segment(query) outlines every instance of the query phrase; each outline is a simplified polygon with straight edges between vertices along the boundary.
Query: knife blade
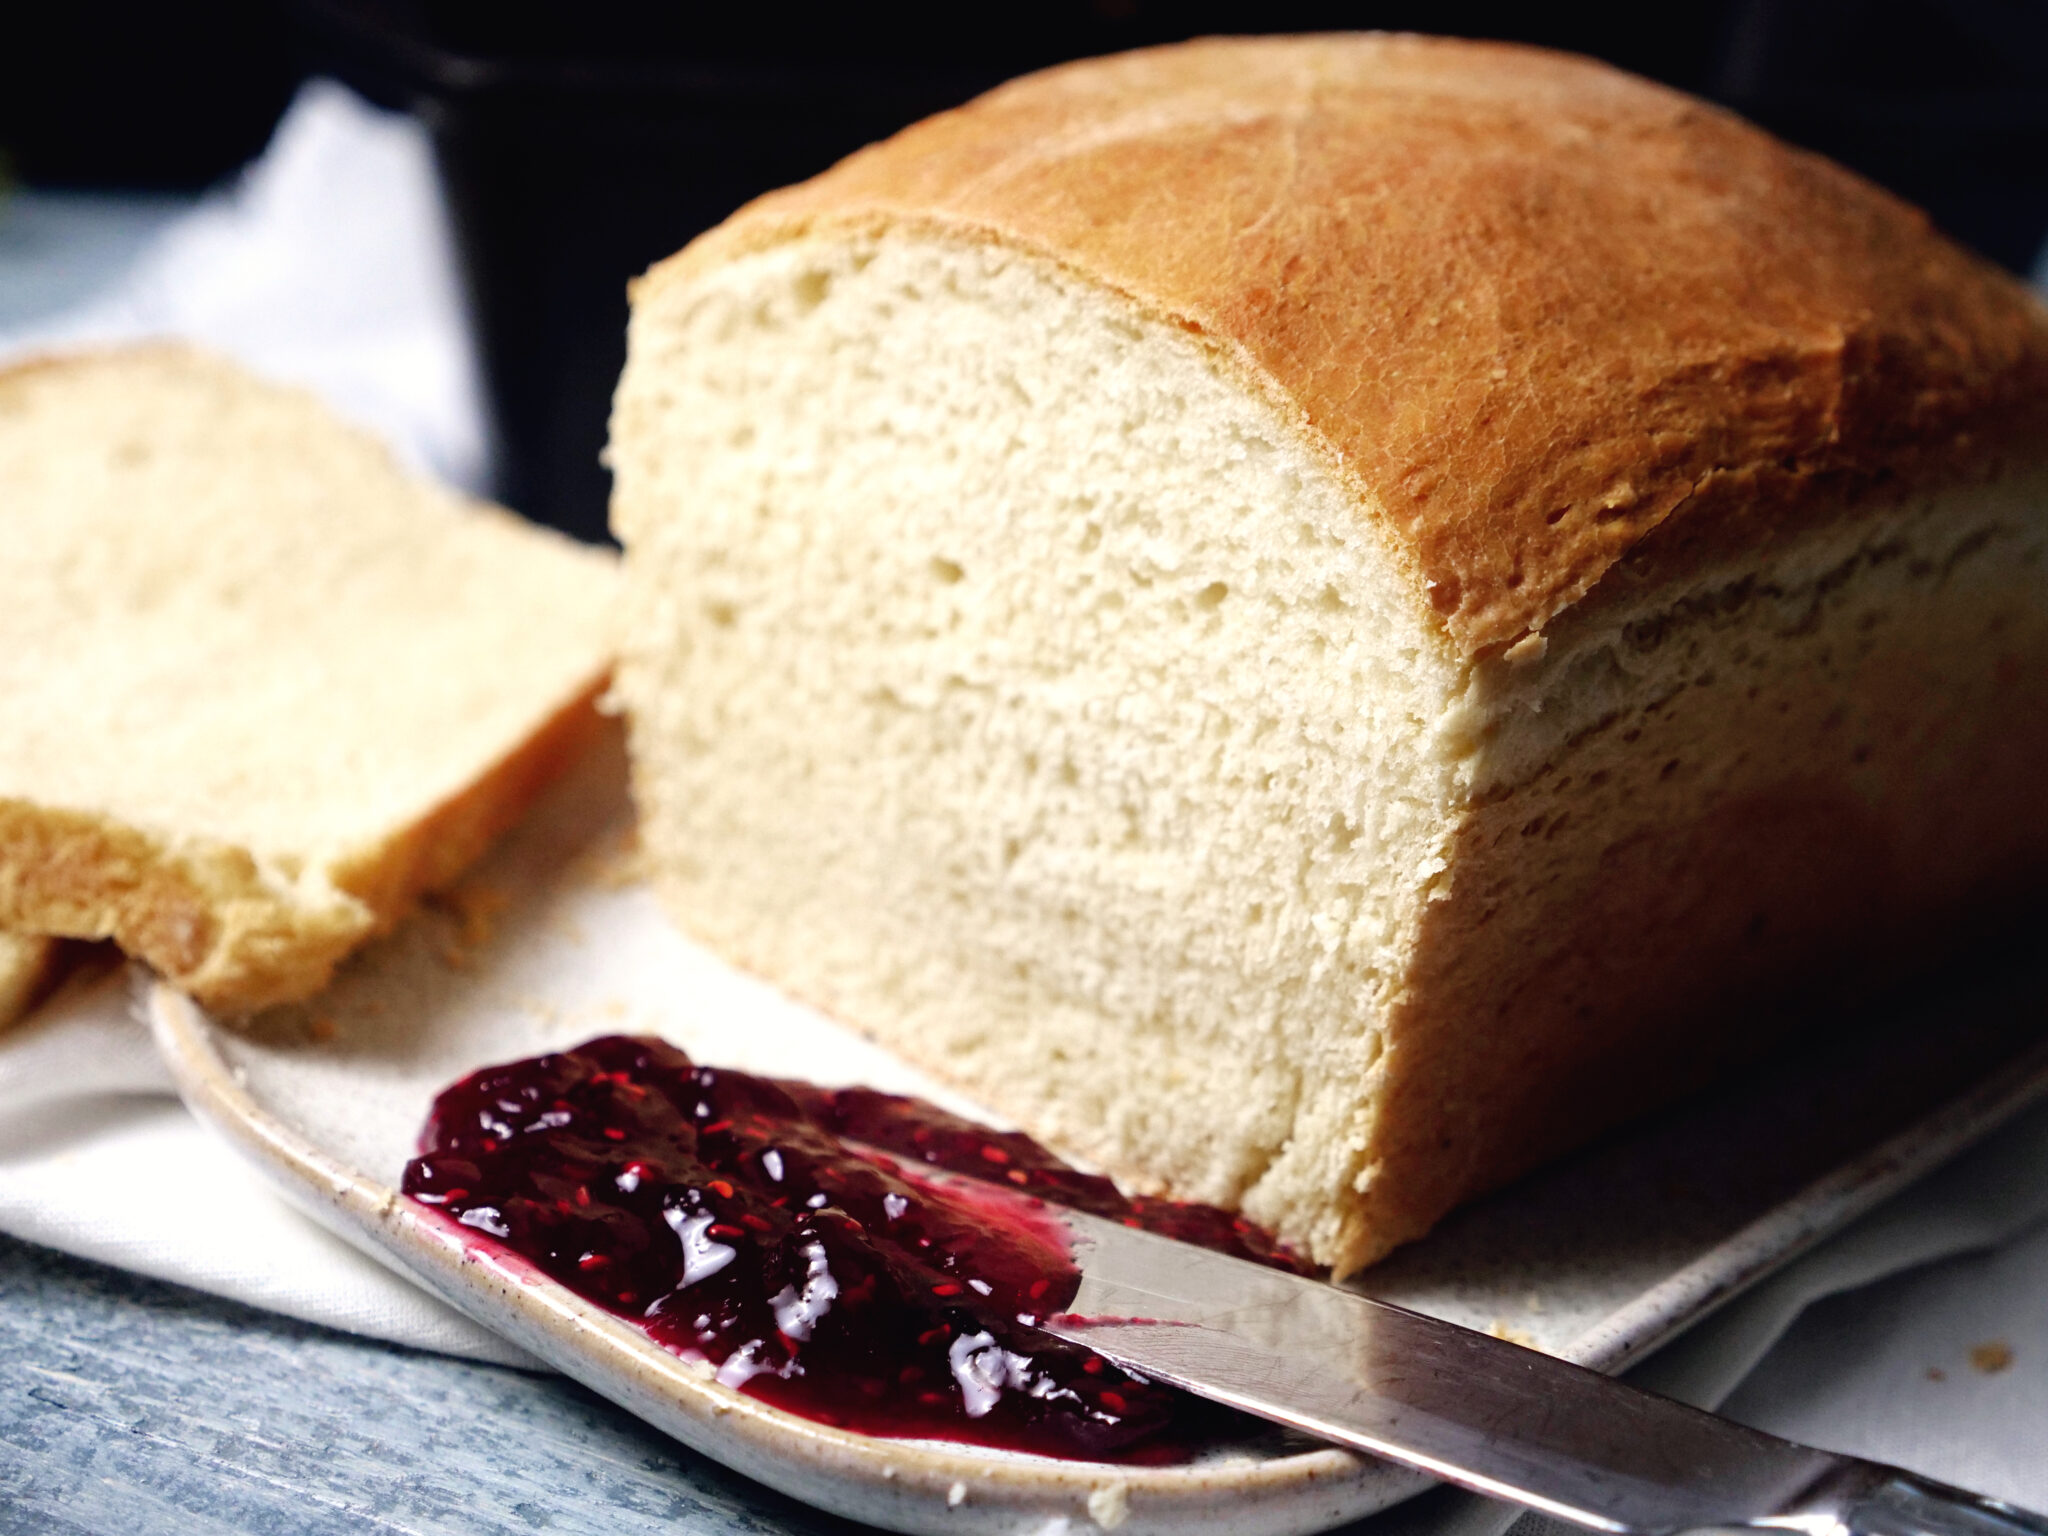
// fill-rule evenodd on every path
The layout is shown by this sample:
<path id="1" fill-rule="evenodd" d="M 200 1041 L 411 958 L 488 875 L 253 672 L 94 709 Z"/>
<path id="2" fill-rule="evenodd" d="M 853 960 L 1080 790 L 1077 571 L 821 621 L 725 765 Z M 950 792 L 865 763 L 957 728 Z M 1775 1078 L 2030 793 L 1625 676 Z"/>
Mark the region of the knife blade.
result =
<path id="1" fill-rule="evenodd" d="M 1066 1312 L 1037 1321 L 1043 1331 L 1093 1350 L 1120 1367 L 1325 1439 L 1416 1468 L 1485 1495 L 1519 1503 L 1592 1529 L 1649 1536 L 1704 1529 L 1776 1529 L 1826 1536 L 2048 1536 L 2047 1518 L 1894 1468 L 1785 1441 L 1517 1344 L 1306 1278 L 1290 1275 L 1076 1211 L 1048 1205 L 1045 1212 L 1066 1226 L 1082 1285 Z"/>

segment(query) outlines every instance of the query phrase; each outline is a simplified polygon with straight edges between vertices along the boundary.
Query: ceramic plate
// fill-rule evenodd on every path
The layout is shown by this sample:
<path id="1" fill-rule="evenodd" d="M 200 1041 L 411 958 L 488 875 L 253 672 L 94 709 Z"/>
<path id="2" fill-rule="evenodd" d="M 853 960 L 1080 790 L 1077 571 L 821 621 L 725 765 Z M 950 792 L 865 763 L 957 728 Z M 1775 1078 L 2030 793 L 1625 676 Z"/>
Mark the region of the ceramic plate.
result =
<path id="1" fill-rule="evenodd" d="M 1179 1466 L 1132 1468 L 1039 1458 L 946 1443 L 875 1438 L 818 1425 L 735 1392 L 525 1265 L 471 1245 L 465 1232 L 395 1190 L 435 1091 L 477 1067 L 614 1032 L 656 1032 L 709 1064 L 924 1094 L 960 1111 L 974 1109 L 884 1052 L 723 964 L 676 933 L 632 873 L 622 757 L 615 741 L 583 765 L 458 891 L 355 959 L 315 1003 L 226 1030 L 167 987 L 151 993 L 152 1026 L 185 1098 L 315 1218 L 489 1327 L 705 1455 L 823 1509 L 898 1531 L 959 1533 L 1121 1529 L 1126 1535 L 1211 1530 L 1250 1536 L 1318 1531 L 1389 1506 L 1428 1485 L 1414 1473 L 1272 1431 Z M 1611 1371 L 1628 1364 L 1794 1254 L 2048 1093 L 2048 1059 L 2026 1038 L 2042 1016 L 2039 976 L 1991 981 L 1862 1030 L 1854 1050 L 1837 1043 L 1785 1061 L 1470 1207 L 1360 1280 L 1367 1292 Z"/>

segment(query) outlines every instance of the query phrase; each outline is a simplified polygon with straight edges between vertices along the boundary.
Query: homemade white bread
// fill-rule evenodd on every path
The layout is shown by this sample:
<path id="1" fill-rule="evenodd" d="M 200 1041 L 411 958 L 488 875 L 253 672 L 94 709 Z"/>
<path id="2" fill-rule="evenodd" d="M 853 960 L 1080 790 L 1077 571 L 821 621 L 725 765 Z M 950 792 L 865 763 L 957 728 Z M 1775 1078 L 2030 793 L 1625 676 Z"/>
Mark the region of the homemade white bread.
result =
<path id="1" fill-rule="evenodd" d="M 311 994 L 349 949 L 394 920 L 418 894 L 451 880 L 591 736 L 608 664 L 608 611 L 617 586 L 613 559 L 402 474 L 382 447 L 298 391 L 271 386 L 202 354 L 162 347 L 30 364 L 0 374 L 0 510 L 7 550 L 0 567 L 0 690 L 10 725 L 0 740 L 0 926 L 17 933 L 111 938 L 211 1007 L 232 1015 Z"/>
<path id="2" fill-rule="evenodd" d="M 1955 923 L 2048 867 L 2048 317 L 2017 284 L 1933 234 L 1915 210 L 1713 108 L 1589 62 L 1528 49 L 1391 36 L 1199 42 L 1029 76 L 746 208 L 639 283 L 611 446 L 629 595 L 621 665 L 648 866 L 677 919 L 712 944 L 1130 1183 L 1237 1206 L 1341 1272 L 1419 1233 L 1452 1205 L 1755 1050 L 1808 997 L 1935 952 Z"/>

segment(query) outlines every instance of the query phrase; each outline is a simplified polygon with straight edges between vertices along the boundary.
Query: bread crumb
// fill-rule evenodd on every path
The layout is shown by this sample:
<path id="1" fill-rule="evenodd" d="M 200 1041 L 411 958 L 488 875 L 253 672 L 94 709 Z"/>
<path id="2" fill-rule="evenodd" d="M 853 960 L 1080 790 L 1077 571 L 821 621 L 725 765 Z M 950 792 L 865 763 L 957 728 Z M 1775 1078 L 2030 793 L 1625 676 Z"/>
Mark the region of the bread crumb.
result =
<path id="1" fill-rule="evenodd" d="M 494 937 L 497 917 L 512 903 L 508 894 L 483 882 L 468 882 L 428 898 L 428 904 L 452 917 L 455 922 L 455 930 L 443 939 L 439 947 L 440 958 L 451 969 L 464 972 L 473 969 L 477 953 L 488 945 Z"/>
<path id="2" fill-rule="evenodd" d="M 580 859 L 577 874 L 586 884 L 605 889 L 618 889 L 642 883 L 646 873 L 637 824 L 628 828 L 607 846 L 599 846 Z"/>
<path id="3" fill-rule="evenodd" d="M 1487 1333 L 1493 1337 L 1527 1348 L 1536 1348 L 1536 1341 L 1533 1335 L 1497 1317 L 1488 1326 Z"/>
<path id="4" fill-rule="evenodd" d="M 2013 1349 L 2004 1341 L 1987 1341 L 1973 1346 L 1969 1352 L 1969 1359 L 1974 1368 L 1985 1374 L 1995 1374 L 2003 1371 L 2011 1365 L 2013 1358 Z"/>
<path id="5" fill-rule="evenodd" d="M 958 1507 L 966 1501 L 968 1491 L 964 1481 L 955 1481 L 950 1486 L 947 1493 L 946 1501 L 949 1508 Z"/>
<path id="6" fill-rule="evenodd" d="M 1097 1487 L 1089 1494 L 1086 1505 L 1091 1520 L 1103 1530 L 1113 1530 L 1125 1523 L 1129 1514 L 1128 1483 L 1118 1480 Z"/>

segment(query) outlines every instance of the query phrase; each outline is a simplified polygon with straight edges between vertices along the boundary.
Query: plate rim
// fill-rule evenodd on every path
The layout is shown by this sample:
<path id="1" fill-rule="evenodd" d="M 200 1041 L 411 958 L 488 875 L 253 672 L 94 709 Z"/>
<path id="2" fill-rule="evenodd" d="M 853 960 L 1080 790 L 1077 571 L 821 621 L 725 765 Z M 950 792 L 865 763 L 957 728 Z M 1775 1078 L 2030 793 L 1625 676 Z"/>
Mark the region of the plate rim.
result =
<path id="1" fill-rule="evenodd" d="M 1436 1479 L 1330 1446 L 1261 1460 L 1153 1467 L 1067 1460 L 864 1435 L 803 1418 L 714 1381 L 637 1329 L 518 1260 L 469 1242 L 456 1226 L 369 1175 L 348 1167 L 261 1105 L 214 1043 L 225 1030 L 188 996 L 153 980 L 143 1009 L 181 1099 L 242 1154 L 297 1208 L 337 1236 L 402 1272 L 467 1315 L 714 1461 L 830 1512 L 912 1533 L 1011 1532 L 1023 1521 L 1080 1521 L 1129 1534 L 1212 1529 L 1302 1536 L 1386 1509 L 1434 1486 Z"/>
<path id="2" fill-rule="evenodd" d="M 719 1384 L 641 1332 L 516 1258 L 482 1248 L 453 1223 L 331 1156 L 258 1103 L 216 1043 L 234 1032 L 212 1020 L 198 1004 L 161 981 L 151 981 L 143 1010 L 180 1096 L 312 1219 L 493 1330 L 710 1459 L 826 1511 L 912 1533 L 1006 1532 L 1083 1522 L 1128 1534 L 1206 1530 L 1302 1536 L 1390 1508 L 1436 1485 L 1429 1476 L 1331 1447 L 1274 1457 L 1160 1468 L 1061 1460 L 918 1440 L 883 1439 L 816 1423 Z M 2048 1038 L 2031 1045 L 1889 1137 L 1834 1167 L 1618 1308 L 1557 1352 L 1562 1358 L 1609 1373 L 1621 1371 L 2048 1096 Z"/>
<path id="3" fill-rule="evenodd" d="M 1596 1323 L 1559 1352 L 1561 1358 L 1607 1374 L 1621 1374 L 1869 1212 L 1970 1149 L 2037 1103 L 2048 1101 L 2048 1036 L 2006 1058 L 1968 1087 L 1943 1100 L 1894 1133 L 1820 1175 Z"/>

